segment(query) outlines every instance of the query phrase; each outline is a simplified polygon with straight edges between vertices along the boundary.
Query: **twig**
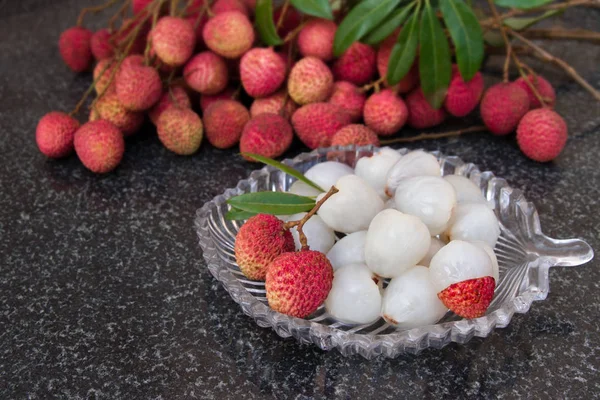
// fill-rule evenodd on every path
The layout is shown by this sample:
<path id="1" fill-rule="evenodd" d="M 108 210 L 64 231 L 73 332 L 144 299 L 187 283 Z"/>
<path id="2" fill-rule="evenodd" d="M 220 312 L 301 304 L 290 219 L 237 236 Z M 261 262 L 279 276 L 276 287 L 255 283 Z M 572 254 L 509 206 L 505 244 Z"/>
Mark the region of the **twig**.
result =
<path id="1" fill-rule="evenodd" d="M 290 4 L 290 0 L 286 0 L 282 8 L 282 10 L 276 25 L 276 30 L 278 30 L 280 29 L 282 25 L 288 10 Z"/>
<path id="2" fill-rule="evenodd" d="M 537 88 L 534 84 L 535 80 L 537 80 L 537 76 L 530 67 L 526 67 L 532 75 L 528 75 L 524 70 L 524 66 L 515 54 L 513 54 L 513 58 L 519 72 L 521 76 L 527 85 L 543 107 L 546 107 L 546 102 L 539 92 Z M 529 76 L 534 76 L 534 82 L 531 82 Z"/>
<path id="3" fill-rule="evenodd" d="M 380 85 L 385 82 L 385 76 L 378 78 L 377 80 L 365 85 L 360 88 L 360 92 L 364 93 L 372 89 L 372 88 L 376 88 Z"/>
<path id="4" fill-rule="evenodd" d="M 575 29 L 571 30 L 554 28 L 552 29 L 528 29 L 522 32 L 525 37 L 537 39 L 556 39 L 575 40 L 590 41 L 600 43 L 600 32 L 582 29 Z"/>
<path id="5" fill-rule="evenodd" d="M 130 6 L 131 0 L 126 0 L 121 6 L 117 12 L 112 16 L 111 17 L 108 22 L 109 31 L 112 33 L 114 30 L 114 25 L 118 18 L 123 16 L 126 14 L 127 10 Z"/>
<path id="6" fill-rule="evenodd" d="M 495 20 L 498 25 L 504 41 L 506 49 L 506 57 L 503 69 L 503 82 L 507 83 L 509 80 L 509 71 L 512 48 L 511 44 L 506 32 L 506 28 L 501 22 L 500 17 L 493 1 L 494 0 L 487 0 Z"/>
<path id="7" fill-rule="evenodd" d="M 99 80 L 103 78 L 104 73 L 112 66 L 113 62 L 108 62 L 102 69 L 98 75 L 91 84 L 83 95 L 79 102 L 78 102 L 73 110 L 69 114 L 70 116 L 74 116 L 78 114 L 81 108 L 89 96 L 96 87 Z"/>
<path id="8" fill-rule="evenodd" d="M 294 39 L 299 33 L 306 24 L 307 23 L 306 21 L 300 24 L 300 25 L 290 32 L 288 33 L 284 39 L 284 43 L 286 43 Z"/>
<path id="9" fill-rule="evenodd" d="M 178 5 L 178 0 L 171 0 L 170 3 L 170 16 L 176 16 L 176 13 Z"/>
<path id="10" fill-rule="evenodd" d="M 382 145 L 386 145 L 398 143 L 407 143 L 419 141 L 424 140 L 430 140 L 451 137 L 458 136 L 463 134 L 476 132 L 487 131 L 488 127 L 481 125 L 471 127 L 448 132 L 436 133 L 423 133 L 415 136 L 402 138 L 398 138 L 386 140 L 382 140 L 381 143 Z"/>
<path id="11" fill-rule="evenodd" d="M 158 0 L 152 13 L 152 23 L 151 30 L 155 28 L 158 18 L 160 11 L 165 0 Z M 151 33 L 147 39 L 146 46 L 144 52 L 144 61 L 145 65 L 149 65 L 149 56 L 152 45 L 153 39 Z"/>
<path id="12" fill-rule="evenodd" d="M 83 20 L 86 14 L 89 13 L 97 13 L 106 9 L 112 6 L 118 2 L 120 0 L 108 0 L 107 2 L 101 5 L 91 7 L 87 7 L 82 9 L 77 20 L 77 26 L 82 26 L 83 24 Z"/>
<path id="13" fill-rule="evenodd" d="M 579 6 L 583 6 L 600 7 L 600 2 L 597 0 L 572 0 L 564 2 L 525 10 L 521 9 L 513 9 L 499 16 L 500 22 L 508 18 L 519 15 L 533 13 L 537 13 L 542 11 L 557 10 L 562 10 L 573 7 Z M 497 22 L 495 17 L 490 17 L 490 18 L 480 21 L 481 26 L 495 25 Z"/>

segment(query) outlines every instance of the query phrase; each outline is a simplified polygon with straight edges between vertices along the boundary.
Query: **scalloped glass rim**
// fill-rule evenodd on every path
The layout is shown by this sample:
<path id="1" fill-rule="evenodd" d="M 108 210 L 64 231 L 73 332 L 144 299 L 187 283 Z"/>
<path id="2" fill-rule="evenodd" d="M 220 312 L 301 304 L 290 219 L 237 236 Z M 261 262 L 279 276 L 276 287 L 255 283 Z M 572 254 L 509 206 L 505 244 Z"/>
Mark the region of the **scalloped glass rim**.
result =
<path id="1" fill-rule="evenodd" d="M 535 206 L 527 201 L 520 190 L 511 188 L 504 179 L 495 177 L 490 171 L 482 172 L 473 164 L 463 162 L 460 158 L 431 151 L 439 159 L 443 175 L 455 173 L 466 176 L 481 188 L 500 220 L 502 232 L 496 250 L 500 265 L 501 278 L 496 290 L 494 299 L 485 316 L 471 320 L 461 319 L 450 313 L 437 324 L 403 331 L 389 326 L 381 319 L 376 323 L 359 326 L 346 325 L 330 318 L 322 307 L 307 319 L 294 318 L 274 311 L 268 307 L 264 294 L 264 284 L 245 279 L 235 264 L 233 249 L 235 234 L 241 225 L 239 221 L 225 221 L 224 216 L 228 208 L 226 199 L 242 193 L 263 190 L 286 190 L 294 179 L 273 167 L 267 166 L 251 173 L 249 177 L 205 204 L 196 214 L 195 225 L 203 255 L 210 271 L 241 307 L 244 313 L 254 318 L 259 326 L 273 328 L 282 338 L 293 336 L 302 343 L 313 343 L 324 350 L 337 349 L 346 356 L 359 354 L 368 359 L 378 356 L 395 357 L 403 353 L 416 353 L 428 347 L 440 348 L 451 342 L 465 343 L 474 336 L 487 337 L 493 329 L 506 327 L 515 313 L 527 313 L 533 301 L 545 299 L 549 291 L 549 268 L 555 266 L 574 266 L 583 264 L 593 259 L 593 249 L 581 239 L 556 240 L 543 235 Z M 318 149 L 284 161 L 285 165 L 293 166 L 303 172 L 318 162 L 336 160 L 353 166 L 358 158 L 371 155 L 378 148 L 373 146 L 347 146 Z M 410 150 L 404 148 L 397 151 L 403 154 Z"/>

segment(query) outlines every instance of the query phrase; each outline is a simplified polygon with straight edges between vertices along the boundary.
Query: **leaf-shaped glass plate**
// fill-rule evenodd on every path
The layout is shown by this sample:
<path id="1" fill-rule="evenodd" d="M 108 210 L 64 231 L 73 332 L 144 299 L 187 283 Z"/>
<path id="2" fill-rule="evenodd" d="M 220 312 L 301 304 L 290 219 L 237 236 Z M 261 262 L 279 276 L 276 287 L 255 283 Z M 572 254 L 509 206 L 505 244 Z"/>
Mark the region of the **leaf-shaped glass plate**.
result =
<path id="1" fill-rule="evenodd" d="M 440 162 L 442 175 L 455 174 L 467 176 L 480 187 L 488 201 L 492 204 L 501 224 L 501 236 L 495 249 L 500 267 L 500 281 L 496 288 L 494 299 L 485 316 L 471 320 L 462 319 L 450 312 L 437 324 L 409 330 L 399 330 L 387 324 L 383 319 L 368 325 L 349 325 L 336 321 L 321 307 L 307 319 L 300 319 L 281 314 L 269 308 L 265 296 L 264 283 L 246 279 L 235 263 L 234 250 L 235 235 L 243 222 L 224 219 L 229 207 L 226 202 L 228 198 L 244 193 L 267 190 L 286 191 L 295 179 L 270 166 L 253 172 L 248 179 L 240 181 L 236 188 L 229 189 L 206 204 L 196 213 L 195 226 L 205 260 L 210 271 L 241 307 L 244 313 L 254 318 L 259 326 L 272 328 L 282 337 L 294 337 L 302 343 L 313 343 L 324 350 L 337 349 L 346 356 L 359 354 L 368 359 L 380 356 L 395 357 L 403 353 L 416 353 L 428 347 L 440 348 L 452 342 L 465 343 L 474 336 L 485 337 L 495 328 L 506 327 L 515 313 L 527 313 L 533 301 L 545 299 L 549 291 L 549 268 L 555 266 L 578 266 L 593 259 L 593 251 L 587 243 L 578 239 L 557 240 L 545 236 L 541 231 L 539 219 L 535 206 L 527 201 L 520 190 L 511 188 L 504 179 L 495 177 L 491 172 L 481 172 L 475 165 L 463 162 L 460 158 L 433 152 Z M 315 164 L 330 160 L 343 162 L 353 167 L 359 158 L 371 155 L 378 148 L 371 146 L 358 147 L 348 146 L 316 150 L 310 153 L 304 153 L 284 163 L 304 172 Z M 409 150 L 401 148 L 400 153 L 405 154 Z"/>

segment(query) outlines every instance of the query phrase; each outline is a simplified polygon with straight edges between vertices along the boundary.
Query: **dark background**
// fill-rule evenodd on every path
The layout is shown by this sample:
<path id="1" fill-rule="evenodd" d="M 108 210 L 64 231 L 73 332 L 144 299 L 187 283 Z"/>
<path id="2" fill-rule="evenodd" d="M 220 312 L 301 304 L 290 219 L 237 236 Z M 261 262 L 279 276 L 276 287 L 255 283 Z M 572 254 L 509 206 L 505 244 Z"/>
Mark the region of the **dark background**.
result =
<path id="1" fill-rule="evenodd" d="M 86 171 L 74 156 L 57 162 L 45 159 L 37 150 L 33 136 L 38 119 L 49 110 L 70 110 L 90 83 L 90 75 L 74 75 L 62 63 L 56 50 L 59 33 L 74 23 L 80 8 L 98 1 L 0 0 L 0 399 L 93 398 L 238 398 L 468 398 L 590 398 L 599 396 L 600 342 L 599 262 L 595 260 L 582 267 L 551 269 L 551 292 L 546 301 L 534 303 L 528 314 L 515 316 L 508 328 L 496 330 L 487 338 L 398 358 L 367 361 L 359 357 L 345 358 L 335 351 L 327 353 L 291 339 L 285 340 L 246 317 L 206 270 L 193 228 L 195 210 L 258 167 L 242 161 L 235 151 L 218 151 L 205 144 L 193 157 L 180 157 L 166 151 L 156 139 L 152 126 L 127 142 L 126 156 L 116 172 L 100 177 Z M 475 134 L 455 139 L 417 143 L 411 146 L 452 153 L 506 178 L 537 205 L 545 234 L 559 238 L 582 237 L 596 249 L 600 248 L 599 185 L 600 109 L 589 94 L 551 66 L 538 67 L 554 85 L 558 93 L 557 110 L 566 120 L 571 133 L 566 150 L 555 162 L 543 165 L 529 161 L 519 152 L 514 139 Z M 600 87 L 600 48 L 591 44 L 561 41 L 547 48 L 568 61 L 595 87 Z M 554 22 L 564 27 L 598 29 L 599 10 L 570 10 Z M 485 69 L 489 83 L 498 78 L 502 58 L 489 60 Z M 296 145 L 287 156 L 306 150 Z M 97 25 L 101 19 L 92 17 L 88 20 Z"/>

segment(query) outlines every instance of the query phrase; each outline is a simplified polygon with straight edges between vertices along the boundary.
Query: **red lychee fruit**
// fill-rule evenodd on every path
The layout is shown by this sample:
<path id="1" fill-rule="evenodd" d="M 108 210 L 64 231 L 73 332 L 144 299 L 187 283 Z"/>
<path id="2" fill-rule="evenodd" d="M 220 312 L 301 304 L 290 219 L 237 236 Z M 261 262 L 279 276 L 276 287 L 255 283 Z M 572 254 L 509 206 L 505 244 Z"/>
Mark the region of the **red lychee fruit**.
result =
<path id="1" fill-rule="evenodd" d="M 377 68 L 380 76 L 385 78 L 387 76 L 389 60 L 394 46 L 396 42 L 397 33 L 387 38 L 380 46 L 377 55 Z M 410 70 L 402 79 L 399 83 L 393 86 L 393 90 L 398 93 L 407 93 L 414 89 L 419 84 L 419 79 L 418 60 L 415 60 Z"/>
<path id="2" fill-rule="evenodd" d="M 486 277 L 472 279 L 456 283 L 451 285 L 439 293 L 438 296 L 445 306 L 459 316 L 464 318 L 471 319 L 483 316 L 487 310 L 493 298 L 495 286 L 495 281 L 493 277 L 488 276 Z"/>
<path id="3" fill-rule="evenodd" d="M 283 59 L 270 48 L 254 48 L 245 53 L 240 62 L 240 74 L 242 84 L 245 90 L 251 97 L 258 98 L 267 96 L 277 91 L 285 80 L 286 76 L 286 65 Z"/>
<path id="4" fill-rule="evenodd" d="M 93 74 L 93 78 L 96 83 L 95 86 L 96 93 L 99 94 L 106 90 L 105 94 L 106 93 L 113 92 L 115 91 L 115 83 L 116 73 L 111 83 L 110 78 L 113 70 L 116 66 L 116 60 L 108 58 L 110 59 L 104 59 L 99 62 L 94 69 Z M 108 87 L 110 81 L 110 87 L 106 88 Z"/>
<path id="5" fill-rule="evenodd" d="M 116 168 L 123 157 L 125 146 L 123 135 L 119 129 L 111 123 L 105 120 L 99 120 L 86 123 L 77 130 L 74 137 L 74 147 L 77 155 L 86 168 L 93 172 L 101 174 L 109 172 Z"/>
<path id="6" fill-rule="evenodd" d="M 227 65 L 223 59 L 217 55 L 209 51 L 205 51 L 194 56 L 186 65 L 183 71 L 183 75 L 186 82 L 193 90 L 203 94 L 213 95 L 223 91 L 226 87 L 228 82 L 229 76 Z"/>
<path id="7" fill-rule="evenodd" d="M 293 138 L 293 132 L 290 123 L 284 118 L 277 114 L 264 113 L 251 118 L 251 119 L 244 127 L 240 141 L 240 149 L 242 153 L 253 153 L 272 158 L 280 157 L 290 146 Z M 245 158 L 249 161 L 256 161 L 252 159 Z"/>
<path id="8" fill-rule="evenodd" d="M 411 92 L 406 98 L 406 103 L 409 113 L 408 124 L 413 127 L 419 129 L 429 128 L 440 124 L 446 119 L 446 113 L 443 108 L 435 109 L 431 106 L 425 97 L 420 87 Z"/>
<path id="9" fill-rule="evenodd" d="M 346 126 L 338 131 L 333 137 L 331 142 L 331 146 L 343 146 L 352 145 L 363 146 L 370 145 L 379 146 L 380 144 L 377 134 L 373 130 L 366 126 L 361 124 L 352 124 Z"/>
<path id="10" fill-rule="evenodd" d="M 240 102 L 233 100 L 221 100 L 211 104 L 204 113 L 204 124 L 206 136 L 209 142 L 216 148 L 225 149 L 236 145 L 239 141 L 245 125 L 250 119 L 250 115 L 248 111 Z"/>
<path id="11" fill-rule="evenodd" d="M 148 11 L 147 6 L 154 0 L 132 0 L 132 10 L 134 14 L 138 14 L 142 12 L 143 11 Z"/>
<path id="12" fill-rule="evenodd" d="M 386 136 L 392 135 L 398 132 L 405 124 L 410 116 L 406 105 L 403 100 L 390 89 L 386 89 L 378 93 L 371 95 L 367 100 L 364 107 L 363 113 L 365 124 L 379 135 Z"/>
<path id="13" fill-rule="evenodd" d="M 218 14 L 211 18 L 204 27 L 203 34 L 203 39 L 208 48 L 220 55 L 226 58 L 237 58 L 241 56 L 252 47 L 255 37 L 253 26 L 247 16 L 239 12 L 232 11 Z"/>
<path id="14" fill-rule="evenodd" d="M 340 107 L 350 115 L 352 122 L 357 122 L 362 118 L 366 97 L 365 93 L 352 83 L 343 81 L 334 82 L 333 92 L 328 102 Z"/>
<path id="15" fill-rule="evenodd" d="M 250 17 L 250 13 L 247 6 L 243 1 L 239 0 L 217 0 L 212 6 L 211 10 L 215 15 L 226 12 L 237 11 L 247 16 Z"/>
<path id="16" fill-rule="evenodd" d="M 159 118 L 156 126 L 159 139 L 167 149 L 180 155 L 190 155 L 196 152 L 199 148 L 201 144 L 203 136 L 203 125 L 199 116 L 193 110 L 186 108 L 179 108 L 173 107 L 164 111 Z"/>
<path id="17" fill-rule="evenodd" d="M 333 45 L 335 34 L 337 30 L 337 26 L 334 22 L 324 19 L 315 19 L 306 23 L 298 35 L 298 48 L 300 53 L 305 57 L 312 56 L 327 62 L 333 60 Z"/>
<path id="18" fill-rule="evenodd" d="M 555 91 L 551 84 L 544 78 L 538 75 L 528 75 L 527 80 L 535 87 L 542 98 L 546 106 L 550 108 L 554 108 L 556 97 Z M 526 91 L 530 101 L 530 109 L 534 109 L 542 107 L 542 105 L 529 86 L 524 78 L 520 76 L 514 83 Z"/>
<path id="19" fill-rule="evenodd" d="M 555 159 L 562 151 L 567 141 L 568 133 L 566 124 L 562 117 L 552 110 L 545 108 L 541 108 L 527 112 L 520 122 L 517 128 L 517 140 L 520 150 L 528 157 L 539 162 L 546 162 Z"/>
<path id="20" fill-rule="evenodd" d="M 291 98 L 297 103 L 301 105 L 325 101 L 330 97 L 333 87 L 333 76 L 330 70 L 324 62 L 317 58 L 313 57 L 305 57 L 295 64 L 290 73 L 288 80 L 288 91 Z"/>
<path id="21" fill-rule="evenodd" d="M 200 107 L 203 113 L 212 103 L 221 100 L 235 100 L 236 96 L 236 89 L 232 87 L 227 87 L 222 91 L 214 95 L 210 95 L 202 94 L 200 97 Z"/>
<path id="22" fill-rule="evenodd" d="M 115 127 L 121 131 L 124 136 L 129 136 L 137 132 L 140 128 L 144 121 L 144 113 L 127 110 L 120 102 L 116 93 L 114 92 L 110 92 L 101 97 L 96 103 L 90 114 L 90 120 L 93 121 L 102 119 L 112 123 Z"/>
<path id="23" fill-rule="evenodd" d="M 107 29 L 101 29 L 93 34 L 90 44 L 92 53 L 95 59 L 99 61 L 104 59 L 111 58 L 114 54 L 114 46 L 110 42 L 111 35 Z"/>
<path id="24" fill-rule="evenodd" d="M 65 113 L 54 111 L 48 113 L 41 118 L 36 128 L 36 140 L 39 150 L 46 156 L 52 158 L 62 158 L 72 153 L 73 149 L 73 143 L 75 132 L 79 129 L 80 125 L 77 120 Z"/>
<path id="25" fill-rule="evenodd" d="M 166 16 L 159 19 L 151 33 L 152 47 L 155 53 L 160 60 L 169 66 L 175 67 L 183 65 L 189 60 L 193 53 L 196 43 L 196 33 L 192 24 L 187 20 L 182 18 Z"/>
<path id="26" fill-rule="evenodd" d="M 275 311 L 298 318 L 304 318 L 315 312 L 327 297 L 332 286 L 333 276 L 333 269 L 328 259 L 323 253 L 309 250 L 304 251 L 283 253 L 272 261 L 267 270 L 265 287 L 267 292 L 268 305 Z"/>
<path id="27" fill-rule="evenodd" d="M 465 82 L 460 74 L 460 72 L 456 66 L 453 66 L 453 74 L 444 103 L 445 110 L 452 115 L 458 117 L 463 117 L 467 115 L 477 107 L 483 91 L 483 78 L 480 72 L 477 72 L 469 82 Z"/>
<path id="28" fill-rule="evenodd" d="M 329 103 L 312 103 L 304 106 L 298 109 L 292 116 L 292 123 L 295 131 L 302 142 L 311 149 L 315 149 L 319 147 L 330 147 L 333 136 L 343 127 L 350 124 L 351 120 L 350 116 L 339 107 Z"/>
<path id="29" fill-rule="evenodd" d="M 489 87 L 484 94 L 480 106 L 480 110 L 483 121 L 488 129 L 494 134 L 499 135 L 505 135 L 514 131 L 522 117 L 526 114 L 529 109 L 529 99 L 526 91 L 519 86 L 512 83 L 500 83 Z"/>
<path id="30" fill-rule="evenodd" d="M 168 91 L 164 92 L 158 102 L 149 110 L 148 115 L 153 124 L 156 125 L 161 114 L 168 109 L 174 107 L 191 109 L 191 102 L 186 90 L 179 86 L 173 86 Z"/>
<path id="31" fill-rule="evenodd" d="M 73 27 L 66 30 L 60 35 L 59 42 L 59 52 L 65 64 L 75 72 L 83 72 L 87 70 L 91 67 L 93 59 L 91 48 L 91 39 L 93 34 L 90 30 L 80 27 Z"/>
<path id="32" fill-rule="evenodd" d="M 270 96 L 254 100 L 251 106 L 250 111 L 251 117 L 264 113 L 280 114 L 285 118 L 289 120 L 298 107 L 293 100 L 287 96 L 287 92 L 284 90 L 280 90 L 280 91 Z M 285 108 L 283 107 L 285 102 Z M 284 109 L 282 113 L 282 108 Z"/>
<path id="33" fill-rule="evenodd" d="M 332 69 L 335 79 L 341 81 L 348 81 L 356 85 L 361 86 L 371 81 L 376 71 L 376 53 L 374 49 L 367 45 L 359 42 L 354 42 L 335 62 Z"/>
<path id="34" fill-rule="evenodd" d="M 162 84 L 161 79 L 156 69 L 148 66 L 140 65 L 122 65 L 116 77 L 115 84 L 116 92 L 120 102 L 126 109 L 133 111 L 143 111 L 149 109 L 160 99 L 162 92 Z"/>

